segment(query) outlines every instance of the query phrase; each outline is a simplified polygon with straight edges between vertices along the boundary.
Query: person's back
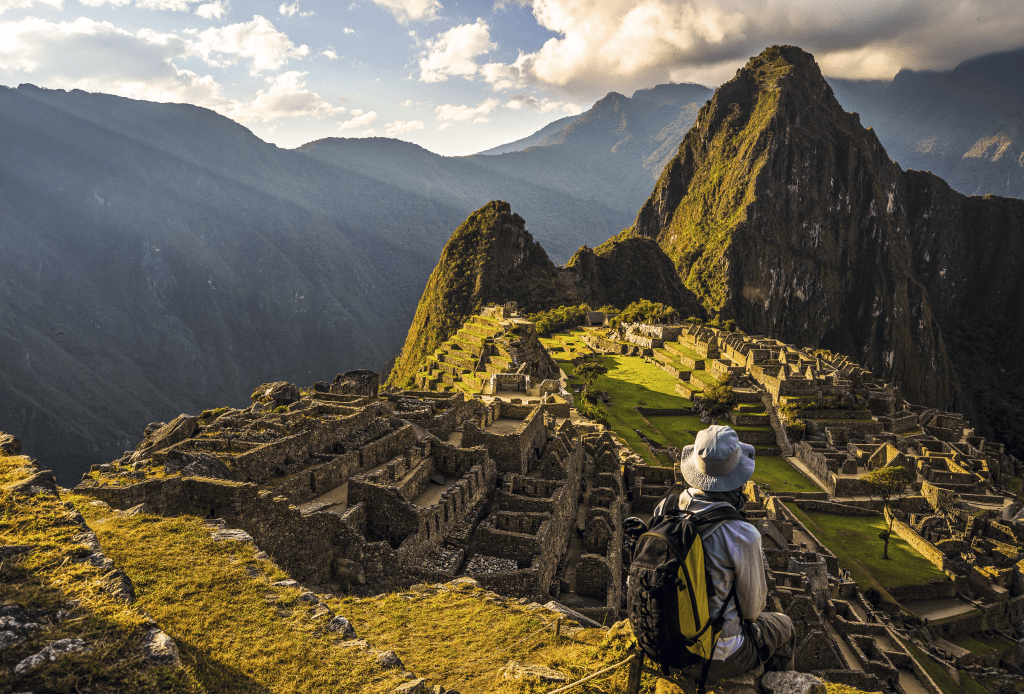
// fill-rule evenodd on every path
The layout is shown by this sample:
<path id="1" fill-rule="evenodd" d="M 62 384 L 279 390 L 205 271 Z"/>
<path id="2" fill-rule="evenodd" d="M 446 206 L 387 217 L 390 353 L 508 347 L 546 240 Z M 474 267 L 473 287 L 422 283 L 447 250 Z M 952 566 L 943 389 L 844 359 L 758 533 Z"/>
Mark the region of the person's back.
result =
<path id="1" fill-rule="evenodd" d="M 766 612 L 767 586 L 760 532 L 745 520 L 728 520 L 699 527 L 706 566 L 715 589 L 709 600 L 709 613 L 716 616 L 724 609 L 725 622 L 714 652 L 709 672 L 709 680 L 730 678 L 754 668 L 763 661 L 766 670 L 793 670 L 794 633 L 792 622 L 785 614 Z M 754 469 L 754 447 L 740 443 L 734 430 L 726 426 L 713 426 L 698 433 L 694 446 L 687 446 L 682 452 L 680 469 L 690 488 L 678 497 L 675 510 L 701 514 L 731 506 L 742 515 L 744 503 L 743 489 Z M 664 499 L 655 510 L 655 516 L 669 512 Z M 697 677 L 699 668 L 683 671 L 688 676 Z M 729 598 L 735 585 L 735 599 Z"/>

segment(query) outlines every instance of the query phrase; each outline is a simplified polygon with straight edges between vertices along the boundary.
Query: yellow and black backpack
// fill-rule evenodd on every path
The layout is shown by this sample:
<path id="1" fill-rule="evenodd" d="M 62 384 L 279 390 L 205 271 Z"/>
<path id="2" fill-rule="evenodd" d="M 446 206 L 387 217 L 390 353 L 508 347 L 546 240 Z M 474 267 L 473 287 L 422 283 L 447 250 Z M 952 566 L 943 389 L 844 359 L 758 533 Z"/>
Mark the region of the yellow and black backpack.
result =
<path id="1" fill-rule="evenodd" d="M 712 657 L 725 620 L 724 614 L 730 600 L 736 600 L 734 583 L 718 615 L 712 618 L 708 601 L 714 590 L 705 562 L 702 540 L 698 532 L 699 527 L 728 520 L 746 520 L 733 507 L 720 507 L 698 514 L 676 509 L 678 496 L 673 494 L 664 503 L 665 514 L 652 517 L 650 529 L 637 540 L 630 565 L 627 595 L 627 610 L 634 634 L 645 655 L 660 666 L 667 676 L 671 669 L 685 669 L 701 665 L 697 688 L 698 692 L 704 691 Z"/>

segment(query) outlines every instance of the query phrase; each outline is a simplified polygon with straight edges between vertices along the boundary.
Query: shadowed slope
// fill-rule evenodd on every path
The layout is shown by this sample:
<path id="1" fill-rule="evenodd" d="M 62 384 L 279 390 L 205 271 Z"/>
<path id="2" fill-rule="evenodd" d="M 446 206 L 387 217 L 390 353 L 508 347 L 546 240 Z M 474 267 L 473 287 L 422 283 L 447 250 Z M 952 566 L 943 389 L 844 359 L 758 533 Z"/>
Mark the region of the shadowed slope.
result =
<path id="1" fill-rule="evenodd" d="M 1024 201 L 999 198 L 965 198 L 932 174 L 902 171 L 888 156 L 873 132 L 862 127 L 857 116 L 843 111 L 810 55 L 795 47 L 772 47 L 749 62 L 704 108 L 636 219 L 634 233 L 656 240 L 674 262 L 681 278 L 708 310 L 736 320 L 747 330 L 798 344 L 827 347 L 850 354 L 903 389 L 909 400 L 963 411 L 980 422 L 982 434 L 994 435 L 993 416 L 1014 416 L 1024 405 L 1024 371 L 1012 352 L 1021 339 L 1022 270 L 1024 266 Z M 1019 451 L 1024 442 L 1021 431 L 1002 431 L 999 435 Z"/>

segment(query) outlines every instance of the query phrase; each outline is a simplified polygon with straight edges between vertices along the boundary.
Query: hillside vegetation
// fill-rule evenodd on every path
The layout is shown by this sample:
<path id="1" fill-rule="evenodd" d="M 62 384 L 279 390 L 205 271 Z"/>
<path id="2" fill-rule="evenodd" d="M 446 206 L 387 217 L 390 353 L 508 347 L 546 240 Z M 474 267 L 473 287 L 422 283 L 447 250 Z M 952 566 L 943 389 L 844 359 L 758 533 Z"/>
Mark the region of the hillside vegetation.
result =
<path id="1" fill-rule="evenodd" d="M 793 46 L 773 46 L 751 60 L 704 107 L 638 215 L 631 232 L 656 241 L 675 264 L 680 280 L 696 295 L 706 312 L 737 321 L 752 333 L 846 353 L 900 387 L 907 399 L 943 409 L 959 410 L 978 423 L 979 434 L 1004 441 L 1018 454 L 1024 447 L 1024 430 L 1019 423 L 1024 412 L 1024 366 L 1013 354 L 1024 335 L 1019 309 L 1024 290 L 1018 279 L 1024 266 L 1024 202 L 1015 199 L 963 197 L 933 174 L 903 170 L 891 160 L 874 132 L 864 128 L 856 114 L 844 112 L 811 55 Z"/>

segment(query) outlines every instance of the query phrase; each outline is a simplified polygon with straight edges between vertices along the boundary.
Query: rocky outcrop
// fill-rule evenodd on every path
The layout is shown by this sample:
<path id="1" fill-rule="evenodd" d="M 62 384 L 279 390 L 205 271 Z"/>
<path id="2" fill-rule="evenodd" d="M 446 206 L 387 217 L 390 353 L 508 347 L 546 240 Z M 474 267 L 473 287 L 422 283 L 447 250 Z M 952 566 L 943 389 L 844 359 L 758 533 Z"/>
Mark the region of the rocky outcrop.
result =
<path id="1" fill-rule="evenodd" d="M 578 303 L 579 298 L 560 281 L 556 267 L 544 250 L 526 230 L 523 218 L 513 213 L 508 202 L 492 201 L 472 214 L 450 237 L 421 297 L 401 354 L 389 379 L 389 383 L 399 385 L 409 384 L 421 361 L 458 330 L 465 321 L 488 303 L 516 301 L 523 310 L 536 311 L 558 306 Z"/>
<path id="2" fill-rule="evenodd" d="M 704 317 L 704 310 L 697 298 L 681 281 L 671 261 L 657 243 L 645 237 L 630 234 L 627 230 L 595 248 L 581 247 L 560 271 L 560 278 L 592 307 L 597 308 L 608 304 L 622 308 L 640 299 L 647 299 L 675 307 L 684 316 Z"/>
<path id="3" fill-rule="evenodd" d="M 735 319 L 746 330 L 793 343 L 843 352 L 899 386 L 908 400 L 963 412 L 978 422 L 980 434 L 1004 441 L 1017 451 L 1024 447 L 1024 431 L 1019 423 L 1024 412 L 1024 364 L 1014 355 L 1024 335 L 1020 307 L 1024 291 L 1019 279 L 1024 262 L 1024 202 L 1010 198 L 965 198 L 932 174 L 904 170 L 890 160 L 875 134 L 841 108 L 810 54 L 792 46 L 775 46 L 755 57 L 705 105 L 638 215 L 632 232 L 656 241 L 674 263 L 680 278 L 709 312 Z"/>

